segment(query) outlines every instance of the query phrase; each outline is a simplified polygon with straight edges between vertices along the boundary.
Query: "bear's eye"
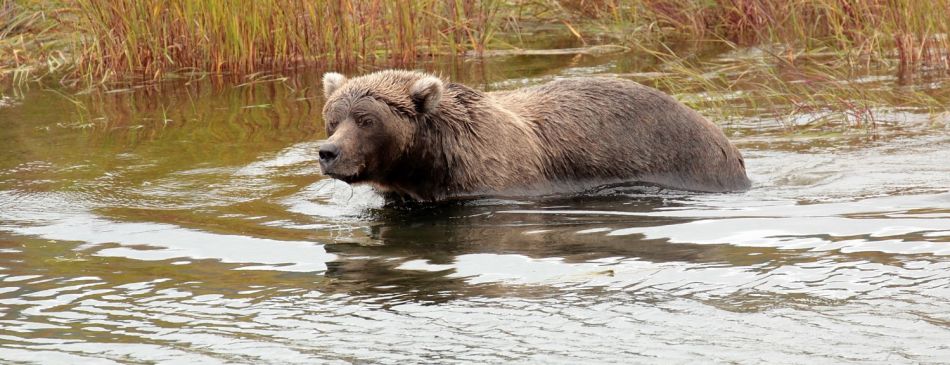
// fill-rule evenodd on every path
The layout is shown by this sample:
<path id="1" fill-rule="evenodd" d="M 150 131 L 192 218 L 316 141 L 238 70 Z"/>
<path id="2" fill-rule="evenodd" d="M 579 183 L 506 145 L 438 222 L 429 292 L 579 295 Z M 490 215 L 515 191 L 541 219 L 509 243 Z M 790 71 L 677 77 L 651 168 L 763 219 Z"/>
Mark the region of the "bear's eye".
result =
<path id="1" fill-rule="evenodd" d="M 375 119 L 371 117 L 367 116 L 363 116 L 356 119 L 357 125 L 361 127 L 366 127 L 370 126 L 375 123 Z"/>

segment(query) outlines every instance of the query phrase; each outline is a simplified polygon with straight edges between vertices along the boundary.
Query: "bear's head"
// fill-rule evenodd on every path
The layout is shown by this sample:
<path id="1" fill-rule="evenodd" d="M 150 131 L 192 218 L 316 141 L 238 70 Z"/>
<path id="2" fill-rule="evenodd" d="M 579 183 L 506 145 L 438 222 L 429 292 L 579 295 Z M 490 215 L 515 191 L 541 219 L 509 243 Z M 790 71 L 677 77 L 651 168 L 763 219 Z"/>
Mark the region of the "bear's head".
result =
<path id="1" fill-rule="evenodd" d="M 437 113 L 444 89 L 442 80 L 434 76 L 418 72 L 408 71 L 388 70 L 350 79 L 338 73 L 326 73 L 323 78 L 326 101 L 323 112 L 328 139 L 319 149 L 319 163 L 324 174 L 348 183 L 384 183 L 398 161 L 405 159 L 411 145 L 420 120 L 427 115 Z"/>

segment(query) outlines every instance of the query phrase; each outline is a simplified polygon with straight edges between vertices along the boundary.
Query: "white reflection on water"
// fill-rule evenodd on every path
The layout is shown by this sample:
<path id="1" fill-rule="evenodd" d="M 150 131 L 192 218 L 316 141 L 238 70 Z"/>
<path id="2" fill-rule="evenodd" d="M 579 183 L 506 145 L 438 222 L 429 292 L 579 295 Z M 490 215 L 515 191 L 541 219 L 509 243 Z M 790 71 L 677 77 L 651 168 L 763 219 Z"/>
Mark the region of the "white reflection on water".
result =
<path id="1" fill-rule="evenodd" d="M 112 287 L 111 295 L 56 301 L 55 305 L 44 305 L 37 300 L 0 299 L 0 305 L 23 305 L 33 309 L 22 320 L 2 321 L 4 346 L 0 360 L 22 361 L 27 349 L 41 362 L 79 361 L 92 356 L 102 362 L 270 363 L 357 362 L 420 362 L 436 358 L 441 363 L 478 362 L 574 362 L 583 361 L 615 363 L 668 361 L 689 362 L 700 359 L 742 363 L 812 363 L 818 359 L 835 362 L 940 362 L 948 356 L 947 331 L 940 323 L 949 319 L 938 302 L 918 300 L 948 296 L 946 273 L 936 280 L 927 280 L 926 273 L 947 272 L 947 266 L 910 265 L 906 271 L 869 263 L 853 262 L 831 271 L 822 263 L 779 269 L 775 275 L 755 274 L 755 268 L 747 270 L 609 259 L 600 264 L 615 268 L 614 278 L 603 276 L 587 280 L 617 281 L 618 286 L 589 292 L 563 289 L 559 294 L 538 298 L 475 296 L 434 304 L 411 301 L 379 301 L 373 297 L 326 294 L 315 291 L 240 295 L 200 295 L 174 287 L 180 283 L 154 282 Z M 793 296 L 769 297 L 768 291 L 794 292 L 782 279 L 792 277 L 803 286 L 816 285 L 821 297 L 838 298 L 836 286 L 857 293 L 874 286 L 855 300 L 840 302 Z M 52 327 L 35 324 L 56 320 L 60 329 L 86 340 L 42 338 Z M 763 299 L 776 301 L 760 310 L 735 311 L 728 301 L 753 302 Z M 497 258 L 490 255 L 470 258 L 482 264 Z M 514 257 L 510 263 L 534 265 L 530 259 Z M 723 297 L 733 287 L 741 288 L 731 296 Z M 550 261 L 541 260 L 541 268 L 548 270 Z M 83 290 L 60 290 L 60 296 Z"/>
<path id="2" fill-rule="evenodd" d="M 146 223 L 118 222 L 98 217 L 87 211 L 77 202 L 68 202 L 70 208 L 64 210 L 63 203 L 69 201 L 53 194 L 35 196 L 21 195 L 13 197 L 7 192 L 0 192 L 0 200 L 16 201 L 16 209 L 5 209 L 0 212 L 0 229 L 18 234 L 40 237 L 45 239 L 83 242 L 85 248 L 105 244 L 117 244 L 121 246 L 99 249 L 96 254 L 102 256 L 124 257 L 133 259 L 150 261 L 176 258 L 215 259 L 227 263 L 256 264 L 243 269 L 268 269 L 282 271 L 325 271 L 327 262 L 336 259 L 335 255 L 327 253 L 323 245 L 304 241 L 285 241 L 239 235 L 218 234 L 161 223 Z"/>
<path id="3" fill-rule="evenodd" d="M 673 243 L 712 244 L 727 244 L 750 247 L 773 247 L 785 249 L 839 250 L 843 252 L 875 251 L 888 253 L 950 255 L 950 244 L 943 238 L 950 233 L 950 193 L 941 194 L 874 198 L 844 203 L 825 203 L 800 205 L 780 204 L 767 207 L 760 202 L 749 207 L 737 209 L 735 200 L 727 210 L 704 204 L 700 197 L 694 206 L 644 212 L 567 210 L 506 210 L 498 213 L 534 215 L 664 217 L 687 218 L 705 218 L 682 223 L 611 229 L 607 228 L 587 229 L 576 232 L 590 234 L 609 230 L 608 236 L 621 236 L 638 234 L 647 239 L 665 239 Z M 907 238 L 914 233 L 918 239 Z"/>
<path id="4" fill-rule="evenodd" d="M 458 256 L 453 264 L 432 265 L 422 260 L 409 261 L 397 268 L 402 270 L 449 271 L 448 277 L 464 278 L 469 284 L 480 284 L 493 282 L 526 285 L 545 285 L 567 288 L 598 288 L 614 291 L 652 292 L 701 299 L 721 298 L 746 292 L 767 292 L 771 295 L 805 295 L 809 297 L 836 300 L 848 299 L 859 295 L 865 298 L 888 298 L 911 290 L 925 292 L 931 295 L 950 295 L 950 262 L 933 262 L 921 261 L 901 267 L 865 261 L 850 261 L 820 260 L 772 267 L 768 264 L 740 266 L 678 262 L 651 262 L 633 258 L 614 257 L 578 263 L 567 263 L 560 259 L 545 258 L 539 259 L 521 255 L 471 254 Z"/>
<path id="5" fill-rule="evenodd" d="M 608 235 L 622 235 L 641 234 L 648 239 L 665 238 L 674 243 L 718 244 L 727 243 L 740 246 L 771 247 L 786 249 L 839 250 L 846 253 L 868 251 L 903 254 L 927 253 L 937 255 L 950 255 L 950 243 L 908 239 L 903 237 L 912 233 L 946 233 L 950 228 L 950 219 L 855 219 L 835 217 L 823 217 L 814 219 L 792 218 L 749 218 L 706 220 L 663 226 L 626 228 L 613 231 Z M 863 237 L 869 238 L 843 239 L 839 237 Z M 878 239 L 895 236 L 895 239 Z M 829 235 L 836 239 L 822 238 Z"/>

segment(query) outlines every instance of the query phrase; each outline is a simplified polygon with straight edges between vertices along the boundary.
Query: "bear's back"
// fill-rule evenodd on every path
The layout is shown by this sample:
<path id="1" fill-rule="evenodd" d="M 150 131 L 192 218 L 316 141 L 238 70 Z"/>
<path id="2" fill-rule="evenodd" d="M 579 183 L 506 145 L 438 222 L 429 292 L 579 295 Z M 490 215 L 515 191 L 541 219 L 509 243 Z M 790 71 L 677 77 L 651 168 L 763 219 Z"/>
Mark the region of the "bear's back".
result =
<path id="1" fill-rule="evenodd" d="M 609 78 L 573 78 L 558 80 L 538 86 L 489 94 L 498 105 L 515 113 L 533 128 L 544 151 L 550 179 L 563 181 L 596 180 L 608 182 L 635 179 L 683 189 L 706 191 L 730 191 L 747 189 L 749 184 L 741 156 L 717 126 L 664 93 L 628 80 Z"/>

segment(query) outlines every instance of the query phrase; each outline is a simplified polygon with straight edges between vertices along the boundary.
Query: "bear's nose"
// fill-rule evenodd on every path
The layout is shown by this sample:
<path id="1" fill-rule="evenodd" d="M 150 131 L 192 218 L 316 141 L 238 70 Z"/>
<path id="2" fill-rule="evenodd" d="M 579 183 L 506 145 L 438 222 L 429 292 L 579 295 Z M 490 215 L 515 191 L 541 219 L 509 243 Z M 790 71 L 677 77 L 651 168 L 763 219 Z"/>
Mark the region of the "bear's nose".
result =
<path id="1" fill-rule="evenodd" d="M 323 144 L 319 149 L 319 155 L 320 161 L 326 164 L 334 161 L 339 155 L 340 149 L 334 144 Z"/>

